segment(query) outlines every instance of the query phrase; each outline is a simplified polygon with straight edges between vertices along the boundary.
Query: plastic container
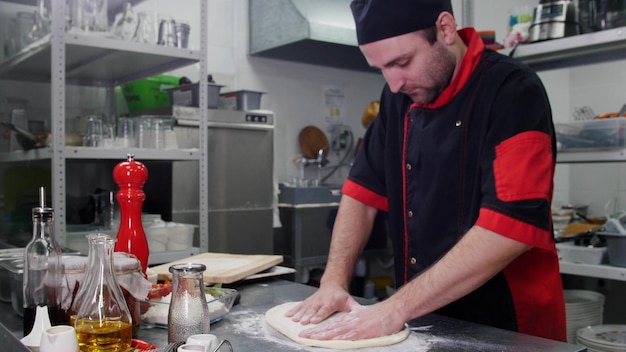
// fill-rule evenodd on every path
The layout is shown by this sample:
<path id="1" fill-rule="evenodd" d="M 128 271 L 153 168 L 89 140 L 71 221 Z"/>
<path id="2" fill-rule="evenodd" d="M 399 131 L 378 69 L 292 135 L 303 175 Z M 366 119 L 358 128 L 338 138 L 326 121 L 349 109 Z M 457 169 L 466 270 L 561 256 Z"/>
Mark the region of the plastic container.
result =
<path id="1" fill-rule="evenodd" d="M 23 316 L 24 302 L 23 280 L 24 264 L 24 259 L 15 259 L 17 260 L 8 261 L 3 263 L 9 272 L 11 297 L 11 304 L 14 312 L 20 316 Z"/>
<path id="2" fill-rule="evenodd" d="M 172 105 L 183 106 L 190 106 L 199 107 L 199 83 L 194 84 L 189 84 L 181 86 L 168 90 L 172 104 Z M 217 108 L 220 96 L 220 91 L 223 86 L 212 83 L 207 83 L 207 108 Z"/>
<path id="3" fill-rule="evenodd" d="M 23 259 L 24 248 L 18 248 L 14 249 L 6 249 L 0 250 L 0 282 L 6 283 L 10 282 L 11 274 L 7 265 L 11 261 L 18 259 Z M 0 302 L 11 303 L 11 289 L 10 285 L 0 285 Z"/>
<path id="4" fill-rule="evenodd" d="M 169 231 L 169 235 L 167 245 L 167 250 L 174 251 L 182 251 L 191 249 L 193 240 L 193 235 L 195 230 L 195 226 L 190 225 L 186 224 L 174 224 L 174 226 L 168 227 Z"/>
<path id="5" fill-rule="evenodd" d="M 260 108 L 261 97 L 264 92 L 253 91 L 249 90 L 237 90 L 239 91 L 227 92 L 220 94 L 220 98 L 219 105 L 221 109 L 230 110 L 255 110 Z"/>
<path id="6" fill-rule="evenodd" d="M 607 247 L 596 247 L 578 246 L 570 242 L 556 243 L 557 252 L 560 260 L 564 262 L 588 264 L 598 265 L 602 263 L 604 256 L 607 251 Z"/>
<path id="7" fill-rule="evenodd" d="M 146 229 L 146 234 L 150 251 L 152 253 L 165 252 L 167 248 L 168 236 L 168 228 L 164 227 L 151 227 Z"/>
<path id="8" fill-rule="evenodd" d="M 159 221 L 152 222 L 150 226 L 146 227 L 146 236 L 149 244 L 150 252 L 179 251 L 185 251 L 192 248 L 194 231 L 197 226 L 189 224 Z"/>
<path id="9" fill-rule="evenodd" d="M 571 152 L 588 150 L 611 149 L 624 148 L 626 145 L 626 118 L 615 117 L 617 118 L 610 118 L 582 121 L 577 121 L 565 123 L 555 123 L 555 129 L 557 141 L 557 147 L 560 152 Z"/>
<path id="10" fill-rule="evenodd" d="M 605 236 L 607 243 L 607 253 L 609 264 L 620 267 L 626 267 L 626 235 L 621 234 L 607 233 L 601 233 Z"/>
<path id="11" fill-rule="evenodd" d="M 157 108 L 168 107 L 171 105 L 170 95 L 167 90 L 179 86 L 179 77 L 162 75 L 155 76 L 129 83 L 121 86 L 122 92 L 130 113 Z"/>

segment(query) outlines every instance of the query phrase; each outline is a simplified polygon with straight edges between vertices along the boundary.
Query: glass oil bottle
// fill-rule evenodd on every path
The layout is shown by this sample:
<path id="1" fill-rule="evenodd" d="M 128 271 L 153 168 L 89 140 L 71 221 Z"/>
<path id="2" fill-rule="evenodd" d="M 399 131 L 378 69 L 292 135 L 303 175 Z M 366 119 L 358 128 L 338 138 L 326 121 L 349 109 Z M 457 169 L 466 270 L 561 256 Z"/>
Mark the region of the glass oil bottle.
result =
<path id="1" fill-rule="evenodd" d="M 84 285 L 80 289 L 76 296 L 77 314 L 72 318 L 76 330 L 80 351 L 126 351 L 131 347 L 132 331 L 132 318 L 114 273 L 113 256 L 114 240 L 106 234 L 97 233 L 88 235 L 89 245 L 88 263 Z"/>
<path id="2" fill-rule="evenodd" d="M 52 325 L 67 323 L 59 320 L 63 317 L 59 313 L 60 309 L 61 295 L 60 281 L 61 273 L 61 251 L 53 236 L 53 209 L 45 206 L 45 188 L 39 187 L 39 206 L 32 209 L 32 219 L 33 225 L 32 238 L 25 248 L 23 282 L 23 310 L 24 324 L 23 331 L 25 337 L 32 330 L 37 306 L 47 306 L 49 315 Z"/>

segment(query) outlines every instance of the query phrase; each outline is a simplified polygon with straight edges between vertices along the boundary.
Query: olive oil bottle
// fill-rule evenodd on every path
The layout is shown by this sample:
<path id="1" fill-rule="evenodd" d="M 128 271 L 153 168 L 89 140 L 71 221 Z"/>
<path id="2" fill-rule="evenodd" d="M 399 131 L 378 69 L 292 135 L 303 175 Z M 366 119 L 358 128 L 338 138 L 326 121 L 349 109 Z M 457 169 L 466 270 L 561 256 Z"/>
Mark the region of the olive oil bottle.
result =
<path id="1" fill-rule="evenodd" d="M 114 240 L 106 234 L 96 233 L 88 235 L 89 247 L 87 274 L 84 282 L 76 296 L 77 315 L 72 318 L 77 335 L 80 351 L 125 351 L 131 346 L 132 332 L 132 318 L 121 290 L 114 273 L 113 256 Z"/>

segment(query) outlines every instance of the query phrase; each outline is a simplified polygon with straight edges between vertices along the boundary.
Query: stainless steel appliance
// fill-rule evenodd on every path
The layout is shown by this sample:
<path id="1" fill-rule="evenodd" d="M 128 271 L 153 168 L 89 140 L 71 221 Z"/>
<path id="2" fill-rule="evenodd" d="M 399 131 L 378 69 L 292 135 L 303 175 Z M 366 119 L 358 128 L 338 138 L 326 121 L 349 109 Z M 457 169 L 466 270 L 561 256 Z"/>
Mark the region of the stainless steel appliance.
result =
<path id="1" fill-rule="evenodd" d="M 245 254 L 273 254 L 273 216 L 274 206 L 273 161 L 274 117 L 272 112 L 257 110 L 251 111 L 208 110 L 208 152 L 209 224 L 209 251 Z M 172 221 L 187 222 L 197 221 L 198 182 L 188 182 L 190 175 L 198 175 L 197 163 L 189 162 L 178 162 L 173 165 L 174 190 L 172 194 Z M 179 120 L 179 126 L 175 127 L 179 148 L 197 146 L 198 133 L 196 120 Z"/>
<path id="2" fill-rule="evenodd" d="M 538 6 L 534 8 L 533 16 L 533 20 L 529 30 L 529 42 L 535 42 L 545 40 L 561 38 L 580 34 L 580 28 L 578 20 L 578 11 L 576 3 L 570 0 L 564 1 L 548 1 L 542 0 Z"/>

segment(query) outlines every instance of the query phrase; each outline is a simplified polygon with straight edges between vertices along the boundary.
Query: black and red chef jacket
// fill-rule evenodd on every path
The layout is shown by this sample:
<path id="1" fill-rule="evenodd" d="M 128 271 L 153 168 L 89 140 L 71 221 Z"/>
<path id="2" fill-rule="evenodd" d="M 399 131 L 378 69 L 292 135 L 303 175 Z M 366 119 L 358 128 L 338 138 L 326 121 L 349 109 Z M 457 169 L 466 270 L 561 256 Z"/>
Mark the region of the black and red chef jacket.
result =
<path id="1" fill-rule="evenodd" d="M 344 194 L 387 213 L 395 258 L 396 285 L 400 286 L 430 266 L 445 254 L 472 226 L 477 225 L 529 245 L 533 248 L 517 258 L 492 279 L 473 292 L 436 312 L 443 315 L 562 341 L 566 340 L 565 309 L 558 259 L 551 227 L 551 205 L 556 152 L 554 130 L 549 102 L 541 81 L 530 68 L 508 57 L 486 49 L 474 29 L 467 28 L 458 32 L 469 47 L 459 71 L 451 83 L 433 103 L 426 105 L 415 104 L 405 94 L 393 94 L 386 85 L 381 97 L 380 114 L 366 133 L 363 144 L 343 188 Z"/>

